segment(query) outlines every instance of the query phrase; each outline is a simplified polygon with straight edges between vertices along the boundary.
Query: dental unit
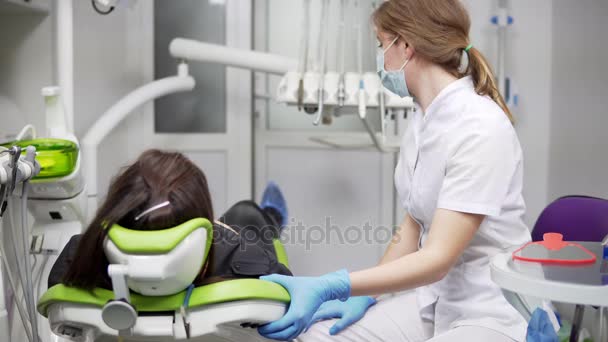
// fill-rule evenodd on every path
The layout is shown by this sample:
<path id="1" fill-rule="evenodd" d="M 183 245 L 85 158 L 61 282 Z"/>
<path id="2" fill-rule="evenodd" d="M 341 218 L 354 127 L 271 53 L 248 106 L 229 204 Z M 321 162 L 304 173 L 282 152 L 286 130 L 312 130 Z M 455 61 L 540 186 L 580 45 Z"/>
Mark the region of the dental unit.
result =
<path id="1" fill-rule="evenodd" d="M 326 32 L 329 26 L 327 15 L 329 11 L 329 4 L 322 2 L 317 63 L 309 62 L 309 43 L 308 39 L 310 28 L 309 17 L 310 1 L 304 1 L 304 17 L 299 66 L 295 72 L 293 68 L 285 71 L 277 90 L 276 101 L 291 106 L 295 106 L 309 114 L 316 114 L 313 120 L 313 126 L 322 123 L 328 125 L 332 123 L 332 117 L 339 117 L 343 115 L 357 115 L 369 137 L 353 144 L 334 140 L 329 137 L 319 136 L 312 137 L 311 140 L 333 148 L 373 147 L 381 152 L 394 152 L 398 150 L 399 140 L 408 112 L 415 109 L 412 97 L 401 98 L 383 87 L 376 72 L 363 72 L 363 30 L 361 24 L 356 24 L 350 29 L 356 38 L 356 72 L 345 71 L 345 43 L 348 30 L 343 13 L 352 8 L 355 12 L 360 10 L 359 0 L 351 3 L 347 0 L 342 0 L 340 4 L 341 16 L 338 23 L 339 41 L 337 45 L 339 49 L 337 64 L 339 71 L 327 71 L 327 49 L 329 42 Z M 370 122 L 370 114 L 377 114 L 380 119 L 380 131 Z"/>

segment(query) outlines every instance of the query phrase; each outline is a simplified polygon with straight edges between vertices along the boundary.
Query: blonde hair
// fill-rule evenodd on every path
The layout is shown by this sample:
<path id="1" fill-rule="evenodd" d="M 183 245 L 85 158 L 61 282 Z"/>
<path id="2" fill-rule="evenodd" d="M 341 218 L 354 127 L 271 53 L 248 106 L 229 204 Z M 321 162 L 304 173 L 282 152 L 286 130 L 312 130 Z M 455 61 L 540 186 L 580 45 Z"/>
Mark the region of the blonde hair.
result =
<path id="1" fill-rule="evenodd" d="M 479 95 L 491 97 L 502 109 L 509 119 L 513 122 L 513 117 L 502 96 L 498 90 L 493 72 L 489 64 L 480 51 L 472 47 L 468 50 L 469 60 L 468 67 L 464 71 L 460 69 L 463 52 L 470 45 L 469 36 L 471 22 L 467 11 L 459 0 L 390 0 L 381 4 L 373 15 L 373 21 L 378 30 L 390 34 L 402 37 L 413 46 L 416 52 L 425 59 L 442 67 L 448 72 L 458 78 L 471 74 L 476 91 Z"/>

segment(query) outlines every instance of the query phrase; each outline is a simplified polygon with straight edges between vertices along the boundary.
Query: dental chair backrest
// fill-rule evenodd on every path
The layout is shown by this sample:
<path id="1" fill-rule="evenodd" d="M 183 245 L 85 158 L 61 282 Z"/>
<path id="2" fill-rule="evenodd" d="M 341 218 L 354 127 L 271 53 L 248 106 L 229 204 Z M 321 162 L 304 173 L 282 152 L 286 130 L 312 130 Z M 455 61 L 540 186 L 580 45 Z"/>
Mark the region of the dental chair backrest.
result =
<path id="1" fill-rule="evenodd" d="M 604 199 L 584 196 L 567 196 L 558 199 L 547 206 L 540 215 L 536 223 L 532 232 L 532 239 L 535 241 L 542 241 L 544 233 L 553 232 L 561 233 L 566 241 L 588 241 L 601 242 L 608 233 L 608 200 Z"/>
<path id="2" fill-rule="evenodd" d="M 128 266 L 127 285 L 131 290 L 146 296 L 160 296 L 171 295 L 182 291 L 191 285 L 200 272 L 208 255 L 212 240 L 213 228 L 211 223 L 207 219 L 196 218 L 175 227 L 161 230 L 132 230 L 117 225 L 111 226 L 104 244 L 105 253 L 111 265 L 124 265 Z"/>

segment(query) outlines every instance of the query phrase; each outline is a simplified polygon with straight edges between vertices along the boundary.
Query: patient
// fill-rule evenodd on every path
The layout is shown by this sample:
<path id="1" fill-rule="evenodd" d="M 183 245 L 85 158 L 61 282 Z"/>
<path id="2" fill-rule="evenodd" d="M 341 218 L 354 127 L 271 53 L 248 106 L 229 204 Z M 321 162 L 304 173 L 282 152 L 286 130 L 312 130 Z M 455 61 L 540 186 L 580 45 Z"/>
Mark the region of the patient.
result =
<path id="1" fill-rule="evenodd" d="M 256 278 L 262 275 L 276 273 L 291 275 L 290 269 L 278 262 L 273 242 L 286 222 L 286 207 L 279 189 L 273 182 L 266 189 L 261 207 L 252 201 L 242 201 L 235 204 L 215 222 L 212 203 L 205 174 L 183 154 L 156 150 L 150 150 L 143 153 L 136 162 L 125 169 L 113 179 L 107 197 L 84 234 L 74 236 L 66 246 L 53 267 L 49 277 L 49 287 L 61 283 L 71 286 L 89 289 L 97 287 L 113 289 L 107 273 L 108 263 L 103 247 L 107 231 L 104 227 L 109 227 L 116 223 L 126 228 L 140 230 L 159 230 L 174 227 L 191 219 L 201 217 L 213 222 L 213 242 L 207 259 L 199 275 L 193 283 L 197 286 L 235 278 Z"/>

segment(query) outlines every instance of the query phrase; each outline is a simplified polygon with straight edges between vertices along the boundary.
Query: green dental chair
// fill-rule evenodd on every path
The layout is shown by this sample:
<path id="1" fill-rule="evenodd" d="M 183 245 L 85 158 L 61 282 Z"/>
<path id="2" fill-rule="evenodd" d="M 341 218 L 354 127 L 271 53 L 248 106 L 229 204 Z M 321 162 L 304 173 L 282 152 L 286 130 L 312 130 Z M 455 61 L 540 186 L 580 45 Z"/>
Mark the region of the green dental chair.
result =
<path id="1" fill-rule="evenodd" d="M 48 319 L 52 331 L 63 339 L 74 341 L 267 341 L 257 333 L 257 326 L 283 317 L 290 299 L 288 293 L 281 285 L 256 279 L 242 279 L 230 280 L 194 288 L 190 285 L 200 272 L 210 248 L 213 230 L 212 224 L 207 219 L 197 218 L 173 228 L 157 231 L 130 230 L 116 225 L 110 228 L 103 248 L 110 263 L 108 270 L 114 291 L 98 288 L 91 291 L 59 285 L 51 287 L 38 301 L 38 312 Z M 287 265 L 286 254 L 280 242 L 276 239 L 274 244 L 279 262 Z"/>

